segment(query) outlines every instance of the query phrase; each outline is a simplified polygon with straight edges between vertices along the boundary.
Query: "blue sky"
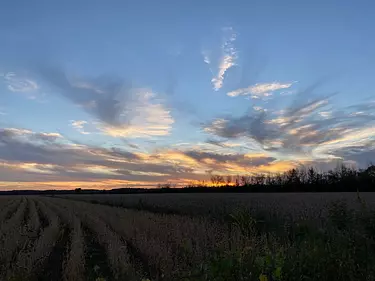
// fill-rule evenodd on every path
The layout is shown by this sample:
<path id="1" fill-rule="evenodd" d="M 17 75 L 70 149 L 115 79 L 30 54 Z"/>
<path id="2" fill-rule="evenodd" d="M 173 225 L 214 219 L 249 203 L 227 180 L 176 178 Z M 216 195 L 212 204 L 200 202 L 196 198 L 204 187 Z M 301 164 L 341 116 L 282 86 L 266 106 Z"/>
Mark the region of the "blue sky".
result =
<path id="1" fill-rule="evenodd" d="M 237 174 L 242 173 L 275 172 L 301 165 L 315 165 L 322 168 L 335 166 L 339 162 L 361 166 L 366 165 L 374 154 L 375 87 L 373 81 L 375 71 L 374 2 L 369 1 L 228 1 L 9 1 L 0 9 L 0 120 L 1 134 L 0 159 L 3 163 L 1 188 L 42 188 L 54 186 L 151 186 L 157 183 L 169 181 L 180 183 L 207 178 L 207 173 Z M 65 154 L 67 161 L 60 162 L 47 156 L 52 150 L 56 155 Z"/>

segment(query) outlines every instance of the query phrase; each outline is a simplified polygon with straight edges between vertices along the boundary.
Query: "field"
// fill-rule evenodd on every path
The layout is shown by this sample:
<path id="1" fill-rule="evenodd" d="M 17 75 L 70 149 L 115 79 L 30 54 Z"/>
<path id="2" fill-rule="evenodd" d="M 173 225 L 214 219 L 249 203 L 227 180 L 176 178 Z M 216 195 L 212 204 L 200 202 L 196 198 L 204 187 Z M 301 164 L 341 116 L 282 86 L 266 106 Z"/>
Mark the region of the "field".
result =
<path id="1" fill-rule="evenodd" d="M 0 280 L 158 280 L 258 280 L 262 281 L 281 280 L 375 280 L 375 213 L 373 209 L 375 202 L 375 194 L 337 193 L 289 194 L 153 194 L 121 195 L 67 195 L 59 197 L 35 196 L 0 196 Z"/>
<path id="2" fill-rule="evenodd" d="M 59 196 L 64 198 L 78 200 L 95 204 L 102 204 L 117 207 L 147 211 L 155 213 L 197 216 L 207 216 L 222 220 L 227 215 L 238 209 L 246 209 L 253 213 L 262 213 L 265 215 L 274 215 L 278 217 L 289 216 L 309 215 L 315 218 L 320 217 L 330 203 L 337 201 L 344 201 L 351 208 L 358 208 L 358 197 L 355 193 L 345 192 L 341 193 L 269 193 L 265 194 L 259 193 L 243 193 L 241 194 L 233 193 L 173 194 L 143 194 L 121 195 L 111 194 L 95 195 L 69 195 Z M 375 206 L 375 193 L 363 193 L 362 197 L 366 199 L 366 203 L 370 206 Z"/>

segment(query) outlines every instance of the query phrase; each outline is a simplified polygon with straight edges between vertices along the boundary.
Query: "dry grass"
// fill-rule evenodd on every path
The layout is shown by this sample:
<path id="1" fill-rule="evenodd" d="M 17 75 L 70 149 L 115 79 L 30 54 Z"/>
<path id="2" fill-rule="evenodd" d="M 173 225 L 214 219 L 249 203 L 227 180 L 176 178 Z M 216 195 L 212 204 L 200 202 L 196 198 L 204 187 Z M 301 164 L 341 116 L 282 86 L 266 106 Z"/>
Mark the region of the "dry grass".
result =
<path id="1" fill-rule="evenodd" d="M 38 239 L 35 240 L 33 244 L 30 248 L 20 252 L 17 258 L 17 261 L 15 265 L 16 270 L 13 271 L 11 275 L 14 276 L 30 276 L 35 273 L 42 268 L 44 263 L 49 256 L 59 236 L 60 232 L 60 221 L 57 215 L 40 200 L 36 201 L 38 206 L 48 222 L 48 226 L 41 231 Z"/>
<path id="2" fill-rule="evenodd" d="M 64 267 L 63 280 L 68 281 L 81 281 L 85 280 L 84 276 L 85 272 L 85 261 L 84 257 L 85 253 L 85 246 L 82 228 L 81 225 L 81 221 L 75 216 L 73 216 L 71 224 L 72 228 L 70 240 L 70 245 L 68 249 L 68 253 L 66 261 Z"/>
<path id="3" fill-rule="evenodd" d="M 131 194 L 117 195 L 113 194 L 75 195 L 64 195 L 65 198 L 93 203 L 98 203 L 111 206 L 132 209 L 149 211 L 154 213 L 187 215 L 195 217 L 200 216 L 206 216 L 214 218 L 221 219 L 239 208 L 247 209 L 251 212 L 264 213 L 271 215 L 277 215 L 278 217 L 291 216 L 295 218 L 309 217 L 311 219 L 317 219 L 321 216 L 326 214 L 327 206 L 333 202 L 338 200 L 347 202 L 350 207 L 356 208 L 360 207 L 355 193 L 328 193 L 229 193 L 167 194 Z M 369 206 L 375 207 L 375 193 L 363 193 L 363 197 Z"/>
<path id="4" fill-rule="evenodd" d="M 41 224 L 38 213 L 35 203 L 34 199 L 30 198 L 28 198 L 29 209 L 29 213 L 28 216 L 29 216 L 27 224 L 28 232 L 29 237 L 31 240 L 37 237 L 39 231 L 41 226 Z"/>
<path id="5" fill-rule="evenodd" d="M 0 232 L 1 237 L 0 240 L 0 249 L 2 249 L 0 252 L 0 260 L 2 267 L 2 272 L 6 272 L 10 266 L 10 264 L 13 260 L 17 250 L 20 250 L 27 241 L 27 237 L 25 234 L 25 229 L 23 223 L 27 202 L 24 198 L 16 211 L 11 217 L 11 218 L 1 225 Z"/>
<path id="6" fill-rule="evenodd" d="M 95 280 L 98 276 L 107 280 L 120 280 L 141 281 L 142 277 L 155 281 L 227 281 L 248 280 L 299 281 L 303 275 L 306 280 L 332 281 L 345 280 L 375 280 L 375 210 L 371 209 L 370 194 L 366 194 L 367 204 L 361 204 L 354 194 L 318 194 L 298 194 L 294 197 L 290 194 L 198 194 L 178 194 L 172 202 L 172 195 L 154 195 L 155 201 L 149 197 L 138 206 L 137 198 L 135 208 L 116 207 L 60 198 L 36 197 L 0 199 L 5 220 L 0 226 L 2 233 L 0 237 L 2 262 L 1 280 L 43 280 L 52 276 L 49 272 L 56 271 L 59 275 L 52 280 L 76 281 Z M 335 199 L 347 199 L 347 206 L 342 202 L 327 206 Z M 104 269 L 92 274 L 97 264 Z M 197 210 L 203 210 L 201 215 L 196 215 Z M 164 214 L 162 210 L 173 210 Z M 79 199 L 87 200 L 86 196 Z"/>
<path id="7" fill-rule="evenodd" d="M 83 232 L 80 219 L 69 209 L 65 208 L 52 204 L 51 205 L 48 199 L 43 201 L 60 216 L 65 224 L 70 228 L 70 242 L 68 247 L 66 250 L 66 256 L 63 267 L 63 280 L 68 281 L 81 281 L 85 280 L 85 246 Z"/>
<path id="8" fill-rule="evenodd" d="M 7 197 L 5 198 L 1 198 L 0 203 L 0 215 L 3 220 L 4 218 L 4 213 L 6 216 L 7 210 L 7 208 L 13 204 L 14 204 L 20 200 L 20 198 L 17 199 L 17 200 L 11 197 Z"/>
<path id="9" fill-rule="evenodd" d="M 5 201 L 3 206 L 0 212 L 0 230 L 4 223 L 6 223 L 7 216 L 10 214 L 13 214 L 19 206 L 21 199 L 19 198 L 14 200 L 13 199 L 7 200 L 3 200 Z"/>
<path id="10" fill-rule="evenodd" d="M 103 220 L 93 214 L 91 208 L 85 208 L 85 206 L 80 206 L 68 201 L 62 202 L 62 200 L 56 199 L 50 202 L 70 209 L 81 219 L 82 223 L 94 233 L 98 242 L 105 248 L 109 265 L 110 265 L 113 276 L 118 280 L 123 280 L 120 278 L 132 278 L 136 275 L 132 266 L 126 244 L 121 241 L 121 237 L 110 229 Z"/>
<path id="11" fill-rule="evenodd" d="M 188 218 L 175 215 L 158 215 L 146 212 L 127 210 L 105 206 L 88 204 L 60 199 L 55 200 L 61 204 L 68 205 L 78 210 L 79 213 L 89 213 L 102 219 L 114 230 L 122 236 L 136 250 L 136 254 L 147 267 L 151 276 L 157 280 L 173 280 L 182 274 L 190 271 L 207 259 L 210 252 L 219 247 L 223 250 L 229 250 L 234 247 L 241 247 L 239 234 L 229 229 L 227 225 L 219 224 L 203 218 Z M 231 239 L 227 239 L 230 235 Z"/>

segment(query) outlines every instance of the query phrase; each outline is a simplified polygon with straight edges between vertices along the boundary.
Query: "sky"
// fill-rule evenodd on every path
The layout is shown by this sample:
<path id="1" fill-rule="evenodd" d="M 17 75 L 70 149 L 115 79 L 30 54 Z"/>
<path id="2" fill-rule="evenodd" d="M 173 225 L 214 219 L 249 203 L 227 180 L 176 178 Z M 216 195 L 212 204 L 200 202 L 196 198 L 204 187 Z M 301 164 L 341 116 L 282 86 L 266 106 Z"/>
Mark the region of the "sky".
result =
<path id="1" fill-rule="evenodd" d="M 211 174 L 232 175 L 282 172 L 293 168 L 313 166 L 322 171 L 344 164 L 364 168 L 375 159 L 375 32 L 374 1 L 319 0 L 313 1 L 222 1 L 149 1 L 98 1 L 94 0 L 64 1 L 23 1 L 15 0 L 2 3 L 0 16 L 0 190 L 42 189 L 150 187 L 169 182 L 179 186 L 198 181 L 209 180 Z"/>

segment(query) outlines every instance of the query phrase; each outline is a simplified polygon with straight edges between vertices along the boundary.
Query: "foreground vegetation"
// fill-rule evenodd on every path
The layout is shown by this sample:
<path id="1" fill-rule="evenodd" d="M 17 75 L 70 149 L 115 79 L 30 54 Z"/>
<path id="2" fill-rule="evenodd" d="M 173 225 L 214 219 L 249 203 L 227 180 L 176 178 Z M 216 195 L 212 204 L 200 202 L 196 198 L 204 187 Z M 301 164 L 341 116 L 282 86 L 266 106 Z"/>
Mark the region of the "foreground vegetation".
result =
<path id="1" fill-rule="evenodd" d="M 288 194 L 290 198 L 280 196 L 285 194 L 257 194 L 247 203 L 238 193 L 226 199 L 219 194 L 205 194 L 213 200 L 188 194 L 182 199 L 175 195 L 177 202 L 166 208 L 161 205 L 162 201 L 174 200 L 172 194 L 165 195 L 161 194 L 141 201 L 132 199 L 137 206 L 128 208 L 123 204 L 110 204 L 108 196 L 96 195 L 96 199 L 88 199 L 86 195 L 77 195 L 68 199 L 36 196 L 20 197 L 16 196 L 0 197 L 0 280 L 196 280 L 338 280 L 375 280 L 375 213 L 370 200 L 364 200 L 359 193 L 341 194 L 320 194 Z M 375 196 L 367 193 L 365 199 Z M 197 205 L 201 215 L 196 214 Z"/>

